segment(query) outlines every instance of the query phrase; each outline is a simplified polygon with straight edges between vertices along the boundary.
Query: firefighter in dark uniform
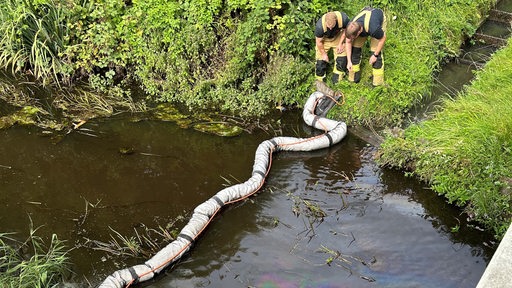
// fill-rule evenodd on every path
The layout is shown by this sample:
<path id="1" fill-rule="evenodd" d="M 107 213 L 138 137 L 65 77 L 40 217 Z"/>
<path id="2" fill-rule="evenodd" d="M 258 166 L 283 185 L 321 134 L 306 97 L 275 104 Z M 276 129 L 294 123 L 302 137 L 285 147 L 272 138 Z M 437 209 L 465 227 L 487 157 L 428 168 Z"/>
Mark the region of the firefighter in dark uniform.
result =
<path id="1" fill-rule="evenodd" d="M 361 77 L 360 66 L 362 51 L 362 47 L 370 36 L 370 45 L 371 55 L 369 61 L 370 65 L 372 65 L 373 83 L 374 86 L 379 86 L 384 84 L 384 59 L 382 53 L 386 37 L 386 19 L 382 10 L 375 8 L 365 7 L 358 15 L 353 18 L 346 28 L 346 53 L 348 58 L 347 67 L 349 74 L 348 80 L 354 82 L 358 83 Z"/>
<path id="2" fill-rule="evenodd" d="M 332 79 L 335 85 L 346 73 L 347 57 L 344 45 L 345 35 L 344 30 L 349 22 L 349 18 L 345 13 L 337 11 L 333 11 L 325 14 L 317 21 L 315 29 L 316 49 L 316 68 L 315 70 L 316 78 L 321 81 L 325 81 L 326 72 L 329 61 L 328 54 L 329 50 L 333 48 L 334 62 L 335 60 Z"/>

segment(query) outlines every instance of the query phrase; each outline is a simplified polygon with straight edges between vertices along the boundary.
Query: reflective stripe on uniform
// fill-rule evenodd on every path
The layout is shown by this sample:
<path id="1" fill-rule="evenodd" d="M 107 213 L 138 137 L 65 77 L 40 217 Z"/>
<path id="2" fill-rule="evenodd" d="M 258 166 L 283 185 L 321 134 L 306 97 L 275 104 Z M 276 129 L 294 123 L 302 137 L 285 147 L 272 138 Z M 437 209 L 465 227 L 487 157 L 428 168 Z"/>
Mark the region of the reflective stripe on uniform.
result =
<path id="1" fill-rule="evenodd" d="M 372 85 L 375 86 L 379 86 L 384 85 L 384 75 L 382 74 L 383 75 L 378 75 L 374 74 L 373 76 Z"/>
<path id="2" fill-rule="evenodd" d="M 373 9 L 371 10 L 367 10 L 361 11 L 356 17 L 355 16 L 353 20 L 354 22 L 357 20 L 362 17 L 365 17 L 364 22 L 364 29 L 366 33 L 369 33 L 369 25 L 370 21 L 371 13 Z"/>
<path id="3" fill-rule="evenodd" d="M 375 69 L 376 68 L 372 69 L 372 74 L 375 75 L 384 75 L 384 70 L 383 68 Z"/>

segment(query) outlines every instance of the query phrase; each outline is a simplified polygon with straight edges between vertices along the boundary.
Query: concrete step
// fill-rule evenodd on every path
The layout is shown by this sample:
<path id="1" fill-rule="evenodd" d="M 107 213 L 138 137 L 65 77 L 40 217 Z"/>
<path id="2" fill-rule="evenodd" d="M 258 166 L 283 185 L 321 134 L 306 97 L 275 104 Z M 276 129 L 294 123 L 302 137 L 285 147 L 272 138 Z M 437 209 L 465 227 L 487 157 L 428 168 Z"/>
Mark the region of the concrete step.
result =
<path id="1" fill-rule="evenodd" d="M 496 9 L 494 15 L 497 17 L 504 17 L 499 20 L 504 20 L 505 22 L 489 19 L 485 20 L 477 30 L 473 38 L 484 43 L 498 47 L 502 47 L 508 43 L 506 39 L 510 37 L 512 30 L 512 25 L 507 21 L 508 17 L 512 17 L 512 13 L 501 11 L 499 15 Z"/>
<path id="2" fill-rule="evenodd" d="M 501 38 L 507 38 L 510 36 L 511 32 L 511 27 L 509 23 L 505 23 L 488 19 L 487 20 L 483 22 L 476 32 L 479 33 Z"/>
<path id="3" fill-rule="evenodd" d="M 353 135 L 357 137 L 371 145 L 375 147 L 378 147 L 382 143 L 384 138 L 375 130 L 371 127 L 365 127 L 361 126 L 357 125 L 359 126 L 351 126 L 348 128 L 348 132 Z"/>
<path id="4" fill-rule="evenodd" d="M 503 11 L 501 10 L 493 9 L 489 11 L 489 15 L 488 19 L 494 21 L 504 23 L 505 25 L 512 26 L 512 13 L 510 12 Z"/>
<path id="5" fill-rule="evenodd" d="M 459 64 L 465 65 L 469 66 L 474 67 L 477 69 L 482 69 L 485 64 L 485 62 L 480 62 L 474 61 L 467 59 L 461 58 L 456 59 L 456 61 Z"/>
<path id="6" fill-rule="evenodd" d="M 491 59 L 493 53 L 496 52 L 499 47 L 495 45 L 486 44 L 482 42 L 471 43 L 471 41 L 468 41 L 468 44 L 463 48 L 459 58 L 456 59 L 456 62 L 462 64 L 471 66 L 476 68 L 480 68 Z"/>
<path id="7" fill-rule="evenodd" d="M 498 10 L 512 13 L 512 0 L 498 0 L 495 9 Z"/>
<path id="8" fill-rule="evenodd" d="M 483 274 L 476 288 L 496 288 L 511 287 L 512 285 L 512 238 L 512 224 L 508 229 L 504 237 L 501 241 L 491 260 Z"/>
<path id="9" fill-rule="evenodd" d="M 507 43 L 507 39 L 499 37 L 493 36 L 487 34 L 479 33 L 475 33 L 473 37 L 477 40 L 485 43 L 491 45 L 498 47 L 502 47 L 506 45 Z"/>

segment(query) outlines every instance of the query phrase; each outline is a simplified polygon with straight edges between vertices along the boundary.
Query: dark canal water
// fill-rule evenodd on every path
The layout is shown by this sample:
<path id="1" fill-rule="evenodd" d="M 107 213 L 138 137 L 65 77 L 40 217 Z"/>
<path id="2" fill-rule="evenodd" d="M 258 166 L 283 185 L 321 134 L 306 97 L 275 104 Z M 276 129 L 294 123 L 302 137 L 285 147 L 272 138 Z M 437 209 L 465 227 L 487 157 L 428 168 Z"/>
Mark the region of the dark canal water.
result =
<path id="1" fill-rule="evenodd" d="M 265 186 L 247 201 L 227 207 L 218 215 L 193 248 L 180 263 L 155 279 L 141 285 L 147 287 L 461 287 L 475 287 L 495 249 L 491 236 L 465 221 L 466 215 L 437 196 L 422 183 L 406 177 L 400 172 L 379 168 L 372 159 L 375 149 L 351 133 L 349 128 L 349 135 L 332 148 L 306 153 L 281 152 L 275 154 Z M 279 129 L 270 134 L 266 132 L 245 133 L 235 138 L 224 138 L 182 128 L 171 122 L 149 121 L 131 121 L 129 116 L 121 116 L 106 120 L 93 120 L 61 139 L 46 136 L 36 128 L 16 127 L 0 131 L 0 183 L 1 191 L 0 232 L 16 232 L 20 240 L 26 239 L 31 221 L 44 238 L 55 232 L 70 247 L 77 246 L 70 254 L 75 275 L 69 286 L 76 287 L 96 286 L 116 270 L 145 262 L 146 257 L 135 258 L 116 256 L 83 246 L 93 240 L 108 242 L 115 238 L 114 230 L 127 237 L 136 237 L 135 228 L 146 227 L 156 229 L 164 227 L 178 217 L 189 215 L 193 209 L 225 187 L 245 181 L 250 177 L 256 149 L 261 141 L 280 135 L 299 137 L 308 137 L 319 133 L 303 123 L 299 111 L 287 111 L 274 117 L 280 118 Z M 119 153 L 125 147 L 134 150 L 130 155 Z"/>

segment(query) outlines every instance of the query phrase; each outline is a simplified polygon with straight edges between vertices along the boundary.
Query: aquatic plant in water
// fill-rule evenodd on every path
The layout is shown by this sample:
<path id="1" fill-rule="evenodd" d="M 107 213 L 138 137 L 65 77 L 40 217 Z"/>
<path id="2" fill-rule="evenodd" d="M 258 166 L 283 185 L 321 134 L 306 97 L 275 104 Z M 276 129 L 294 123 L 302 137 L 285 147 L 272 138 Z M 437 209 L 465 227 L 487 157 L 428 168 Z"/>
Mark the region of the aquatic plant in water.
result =
<path id="1" fill-rule="evenodd" d="M 46 247 L 42 238 L 35 235 L 36 229 L 31 229 L 29 238 L 24 242 L 15 241 L 12 233 L 0 233 L 0 287 L 56 287 L 65 281 L 66 276 L 70 274 L 67 251 L 62 241 L 58 239 L 57 235 L 53 234 L 51 238 L 50 246 Z"/>

